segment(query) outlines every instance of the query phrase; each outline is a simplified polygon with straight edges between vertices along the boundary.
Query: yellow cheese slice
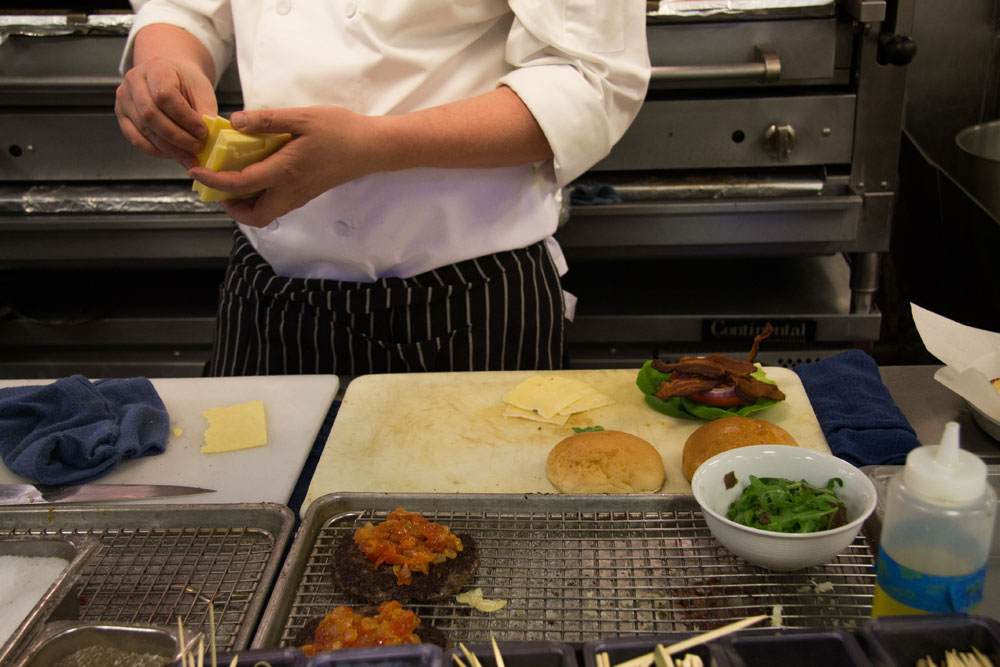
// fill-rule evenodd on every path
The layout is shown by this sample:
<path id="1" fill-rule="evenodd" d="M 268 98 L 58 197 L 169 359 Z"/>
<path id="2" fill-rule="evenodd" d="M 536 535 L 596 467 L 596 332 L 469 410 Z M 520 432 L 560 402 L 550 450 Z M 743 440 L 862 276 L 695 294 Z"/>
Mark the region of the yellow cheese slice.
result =
<path id="1" fill-rule="evenodd" d="M 226 118 L 203 116 L 203 120 L 209 133 L 204 147 L 197 157 L 199 165 L 217 171 L 240 171 L 246 167 L 267 157 L 280 148 L 291 138 L 291 134 L 246 134 L 232 128 L 230 123 Z M 191 189 L 199 193 L 201 201 L 222 201 L 228 199 L 250 197 L 254 194 L 238 196 L 215 189 L 195 181 Z"/>
<path id="2" fill-rule="evenodd" d="M 591 393 L 584 395 L 560 410 L 558 415 L 571 415 L 576 413 L 598 408 L 615 403 L 614 399 L 593 389 Z"/>
<path id="3" fill-rule="evenodd" d="M 228 119 L 220 116 L 213 117 L 204 115 L 202 119 L 208 132 L 203 149 L 197 154 L 197 159 L 200 166 L 205 166 L 211 153 L 220 131 L 224 129 L 232 129 L 231 124 Z"/>
<path id="4" fill-rule="evenodd" d="M 587 384 L 571 378 L 560 376 L 543 376 L 537 375 L 529 378 L 518 385 L 504 396 L 504 402 L 527 411 L 534 412 L 547 419 L 551 419 L 562 409 L 591 392 L 592 388 Z"/>
<path id="5" fill-rule="evenodd" d="M 534 421 L 559 425 L 564 425 L 567 421 L 570 415 L 566 414 L 558 414 L 550 418 L 546 418 L 535 412 L 527 410 L 508 404 L 505 408 L 503 415 L 505 417 L 512 417 L 521 418 Z"/>
<path id="6" fill-rule="evenodd" d="M 203 453 L 219 453 L 267 445 L 267 430 L 263 402 L 258 400 L 226 407 L 216 407 L 202 412 L 209 424 L 204 435 L 205 445 L 199 450 Z"/>

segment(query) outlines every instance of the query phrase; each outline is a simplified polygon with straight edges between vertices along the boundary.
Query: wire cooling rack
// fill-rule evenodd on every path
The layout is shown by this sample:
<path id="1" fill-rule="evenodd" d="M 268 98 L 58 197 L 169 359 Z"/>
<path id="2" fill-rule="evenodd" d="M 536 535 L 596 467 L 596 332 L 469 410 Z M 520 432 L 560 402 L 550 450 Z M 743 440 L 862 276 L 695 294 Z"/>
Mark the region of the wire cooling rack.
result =
<path id="1" fill-rule="evenodd" d="M 324 614 L 337 605 L 360 603 L 334 590 L 330 573 L 331 554 L 337 541 L 367 521 L 378 522 L 398 506 L 449 526 L 453 532 L 470 534 L 478 543 L 482 564 L 470 588 L 481 588 L 485 598 L 508 601 L 498 612 L 484 613 L 453 600 L 413 607 L 421 618 L 445 631 L 454 641 L 545 640 L 578 643 L 601 637 L 653 633 L 705 631 L 749 615 L 770 614 L 771 626 L 860 628 L 869 617 L 874 586 L 874 554 L 862 535 L 831 563 L 792 573 L 778 573 L 750 566 L 721 546 L 711 535 L 692 496 L 593 497 L 565 496 L 337 494 L 323 497 L 310 506 L 254 640 L 254 646 L 291 645 L 296 632 L 313 616 Z"/>
<path id="2" fill-rule="evenodd" d="M 110 507 L 85 506 L 63 506 L 56 508 L 12 508 L 0 512 L 0 535 L 88 534 L 100 538 L 101 546 L 83 567 L 79 580 L 80 620 L 88 622 L 175 626 L 179 617 L 187 630 L 208 632 L 208 609 L 212 604 L 217 646 L 224 651 L 246 649 L 268 597 L 295 519 L 287 507 L 269 504 L 226 505 L 192 504 L 165 506 L 146 505 Z"/>

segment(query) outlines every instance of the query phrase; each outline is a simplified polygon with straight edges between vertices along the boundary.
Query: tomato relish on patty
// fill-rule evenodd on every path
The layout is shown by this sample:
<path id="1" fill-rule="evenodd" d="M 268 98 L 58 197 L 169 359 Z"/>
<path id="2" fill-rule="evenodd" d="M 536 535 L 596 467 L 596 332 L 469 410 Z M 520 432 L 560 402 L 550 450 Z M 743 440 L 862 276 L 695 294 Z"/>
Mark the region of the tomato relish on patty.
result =
<path id="1" fill-rule="evenodd" d="M 463 548 L 462 541 L 446 527 L 431 521 L 420 515 L 398 508 L 389 514 L 386 520 L 376 525 L 368 522 L 354 533 L 354 540 L 360 550 L 377 568 L 386 563 L 392 566 L 399 585 L 410 585 L 413 571 L 428 574 L 430 565 L 443 563 L 448 559 L 454 559 Z"/>

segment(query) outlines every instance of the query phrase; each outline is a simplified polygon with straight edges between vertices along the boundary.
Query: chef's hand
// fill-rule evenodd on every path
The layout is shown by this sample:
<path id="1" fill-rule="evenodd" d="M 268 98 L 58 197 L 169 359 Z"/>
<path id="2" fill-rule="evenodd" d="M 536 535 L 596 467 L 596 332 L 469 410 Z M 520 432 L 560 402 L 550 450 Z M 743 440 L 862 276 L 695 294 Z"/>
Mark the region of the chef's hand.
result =
<path id="1" fill-rule="evenodd" d="M 234 128 L 247 133 L 291 133 L 293 138 L 271 156 L 240 171 L 214 171 L 200 166 L 188 170 L 192 178 L 210 187 L 237 195 L 260 194 L 247 199 L 233 199 L 222 202 L 224 209 L 234 220 L 250 226 L 264 227 L 276 218 L 302 206 L 325 191 L 378 170 L 375 157 L 378 153 L 371 130 L 379 121 L 378 117 L 363 116 L 339 106 L 314 106 L 312 107 L 242 111 L 233 114 L 230 120 Z"/>
<path id="2" fill-rule="evenodd" d="M 165 24 L 152 24 L 140 29 L 135 38 L 133 52 L 134 66 L 126 74 L 116 93 L 115 111 L 123 134 L 136 147 L 153 156 L 174 159 L 188 168 L 196 163 L 196 155 L 202 148 L 207 131 L 202 120 L 202 114 L 216 116 L 218 109 L 212 82 L 216 73 L 212 57 L 199 40 L 182 28 Z"/>
<path id="3" fill-rule="evenodd" d="M 197 165 L 196 155 L 201 150 L 207 130 L 202 120 L 202 114 L 216 116 L 218 107 L 212 83 L 200 69 L 188 63 L 164 58 L 154 58 L 129 70 L 117 90 L 115 110 L 122 132 L 133 145 L 151 156 L 174 159 L 187 168 Z"/>

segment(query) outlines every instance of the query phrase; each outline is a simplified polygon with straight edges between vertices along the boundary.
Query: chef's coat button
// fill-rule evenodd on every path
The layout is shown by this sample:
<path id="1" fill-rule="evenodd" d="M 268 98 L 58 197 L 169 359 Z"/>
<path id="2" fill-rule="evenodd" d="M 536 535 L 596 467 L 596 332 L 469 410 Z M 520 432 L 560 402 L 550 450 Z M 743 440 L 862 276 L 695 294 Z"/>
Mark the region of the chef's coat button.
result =
<path id="1" fill-rule="evenodd" d="M 289 13 L 291 9 L 292 5 L 291 0 L 278 0 L 276 7 L 276 11 L 281 15 L 285 15 Z"/>
<path id="2" fill-rule="evenodd" d="M 275 219 L 266 226 L 266 230 L 274 231 L 278 229 L 280 225 L 278 220 L 276 219 Z"/>
<path id="3" fill-rule="evenodd" d="M 334 230 L 335 234 L 342 237 L 346 237 L 351 235 L 352 230 L 349 224 L 345 221 L 341 220 L 337 220 L 334 224 Z"/>
<path id="4" fill-rule="evenodd" d="M 344 11 L 347 18 L 352 18 L 356 14 L 357 10 L 357 4 L 353 0 L 349 0 L 345 5 Z"/>

